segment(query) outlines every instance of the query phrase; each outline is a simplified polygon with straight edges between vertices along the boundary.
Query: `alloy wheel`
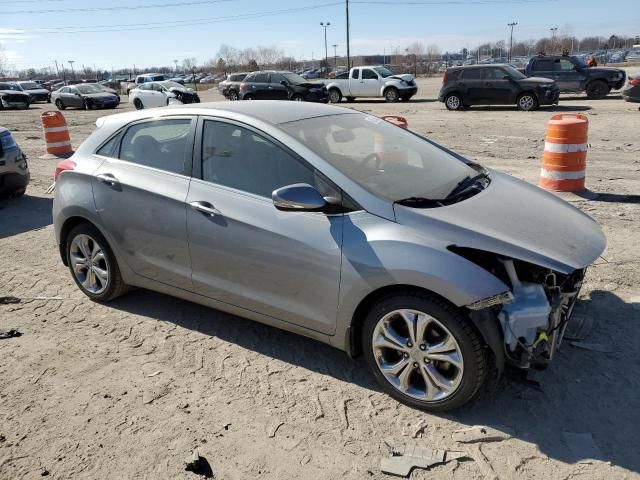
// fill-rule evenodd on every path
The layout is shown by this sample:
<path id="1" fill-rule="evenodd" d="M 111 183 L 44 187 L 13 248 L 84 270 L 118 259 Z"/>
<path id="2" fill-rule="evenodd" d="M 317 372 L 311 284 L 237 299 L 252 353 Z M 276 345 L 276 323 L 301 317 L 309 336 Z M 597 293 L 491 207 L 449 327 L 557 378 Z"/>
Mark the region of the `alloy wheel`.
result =
<path id="1" fill-rule="evenodd" d="M 460 98 L 454 95 L 452 95 L 448 97 L 446 101 L 447 107 L 452 110 L 456 110 L 460 108 Z"/>
<path id="2" fill-rule="evenodd" d="M 78 281 L 84 289 L 93 294 L 99 294 L 105 291 L 108 285 L 110 272 L 107 260 L 104 251 L 97 241 L 88 235 L 84 234 L 78 234 L 71 242 L 69 253 L 69 258 L 73 273 Z"/>
<path id="3" fill-rule="evenodd" d="M 519 106 L 522 110 L 527 111 L 532 110 L 535 104 L 535 102 L 532 96 L 528 95 L 525 95 L 520 98 L 519 102 Z"/>
<path id="4" fill-rule="evenodd" d="M 464 363 L 461 349 L 453 335 L 444 325 L 435 318 L 418 310 L 401 309 L 392 311 L 380 319 L 373 331 L 371 346 L 377 366 L 384 377 L 400 393 L 422 401 L 440 401 L 452 395 L 460 385 L 464 371 Z"/>

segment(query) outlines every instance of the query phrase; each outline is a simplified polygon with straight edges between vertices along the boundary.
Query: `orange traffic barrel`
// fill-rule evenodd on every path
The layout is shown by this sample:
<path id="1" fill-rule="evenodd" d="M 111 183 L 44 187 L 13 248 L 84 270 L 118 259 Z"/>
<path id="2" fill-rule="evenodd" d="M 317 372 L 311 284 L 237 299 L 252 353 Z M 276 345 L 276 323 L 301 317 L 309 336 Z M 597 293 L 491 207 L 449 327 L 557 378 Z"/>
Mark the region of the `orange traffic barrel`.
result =
<path id="1" fill-rule="evenodd" d="M 394 124 L 403 128 L 408 128 L 408 123 L 406 119 L 406 118 L 400 116 L 392 115 L 387 115 L 382 117 L 382 119 Z"/>
<path id="2" fill-rule="evenodd" d="M 41 114 L 41 120 L 44 132 L 47 153 L 59 156 L 63 156 L 72 153 L 70 137 L 66 121 L 62 113 L 55 111 L 48 111 Z"/>
<path id="3" fill-rule="evenodd" d="M 582 114 L 565 113 L 567 114 L 554 114 L 548 122 L 539 186 L 548 190 L 564 192 L 573 192 L 583 190 L 585 186 L 586 159 L 588 144 L 588 118 Z"/>

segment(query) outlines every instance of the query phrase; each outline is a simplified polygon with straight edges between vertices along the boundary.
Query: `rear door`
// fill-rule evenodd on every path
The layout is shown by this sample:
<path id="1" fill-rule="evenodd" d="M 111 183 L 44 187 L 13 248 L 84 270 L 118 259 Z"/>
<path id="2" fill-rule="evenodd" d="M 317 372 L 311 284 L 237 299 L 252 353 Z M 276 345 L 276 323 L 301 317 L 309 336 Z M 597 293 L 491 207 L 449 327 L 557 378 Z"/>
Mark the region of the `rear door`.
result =
<path id="1" fill-rule="evenodd" d="M 253 93 L 256 99 L 262 100 L 271 99 L 271 93 L 269 89 L 270 86 L 269 81 L 269 73 L 259 73 L 256 74 L 252 83 L 251 84 L 252 93 Z"/>
<path id="2" fill-rule="evenodd" d="M 555 80 L 554 59 L 541 57 L 542 58 L 534 58 L 531 69 L 530 76 L 537 77 L 547 78 Z"/>
<path id="3" fill-rule="evenodd" d="M 463 70 L 460 76 L 460 83 L 463 87 L 465 93 L 463 94 L 465 103 L 474 104 L 487 104 L 487 99 L 484 91 L 483 84 L 481 77 L 481 68 L 470 68 Z"/>
<path id="4" fill-rule="evenodd" d="M 131 124 L 97 151 L 105 160 L 96 171 L 92 180 L 95 204 L 103 226 L 119 250 L 119 260 L 123 261 L 137 274 L 153 280 L 191 291 L 191 268 L 187 240 L 185 203 L 189 187 L 191 170 L 195 119 L 187 115 L 144 120 Z"/>
<path id="5" fill-rule="evenodd" d="M 324 196 L 340 196 L 340 192 L 303 160 L 265 134 L 246 125 L 218 119 L 203 119 L 194 161 L 201 171 L 194 174 L 187 201 L 192 207 L 186 212 L 195 291 L 205 296 L 327 334 L 334 333 L 340 279 L 343 214 L 329 215 L 318 212 L 281 212 L 274 207 L 271 196 L 274 189 L 297 183 L 313 184 Z M 202 206 L 214 214 L 201 210 Z"/>
<path id="6" fill-rule="evenodd" d="M 289 98 L 288 91 L 288 87 L 280 83 L 286 80 L 283 75 L 278 73 L 272 73 L 269 77 L 269 94 L 271 99 L 282 100 L 286 100 Z"/>

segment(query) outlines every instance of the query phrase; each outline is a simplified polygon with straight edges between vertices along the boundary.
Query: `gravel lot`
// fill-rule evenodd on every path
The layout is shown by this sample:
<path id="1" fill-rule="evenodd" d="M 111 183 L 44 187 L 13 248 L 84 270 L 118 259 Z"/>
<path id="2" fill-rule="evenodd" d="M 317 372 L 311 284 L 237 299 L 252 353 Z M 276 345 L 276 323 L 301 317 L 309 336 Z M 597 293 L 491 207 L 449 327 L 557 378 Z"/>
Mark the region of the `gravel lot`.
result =
<path id="1" fill-rule="evenodd" d="M 39 478 L 46 470 L 55 479 L 86 478 L 197 478 L 184 470 L 184 460 L 196 446 L 221 479 L 284 478 L 390 478 L 380 471 L 380 460 L 394 448 L 410 445 L 466 452 L 468 458 L 412 473 L 412 479 L 552 478 L 567 479 L 640 478 L 638 431 L 640 417 L 640 110 L 615 94 L 602 101 L 563 96 L 559 107 L 526 113 L 507 107 L 481 107 L 462 112 L 449 112 L 436 100 L 440 79 L 421 80 L 419 96 L 409 103 L 357 102 L 350 106 L 376 115 L 397 114 L 407 117 L 411 128 L 487 166 L 536 183 L 540 165 L 546 123 L 553 112 L 583 112 L 590 120 L 587 186 L 599 196 L 591 200 L 571 195 L 568 199 L 598 220 L 609 239 L 604 256 L 589 270 L 576 313 L 595 322 L 587 341 L 596 345 L 593 351 L 565 344 L 536 388 L 509 375 L 463 410 L 447 415 L 429 415 L 403 406 L 381 393 L 361 359 L 351 361 L 343 353 L 314 341 L 159 294 L 137 290 L 107 306 L 92 303 L 79 292 L 59 258 L 51 223 L 52 196 L 44 194 L 51 181 L 56 160 L 38 158 L 45 154 L 39 115 L 52 107 L 41 103 L 24 112 L 0 112 L 0 124 L 10 129 L 30 160 L 32 181 L 25 198 L 0 202 L 0 297 L 10 295 L 22 298 L 20 304 L 0 305 L 0 330 L 18 329 L 24 336 L 0 341 L 0 479 Z M 453 431 L 477 424 L 492 426 L 513 435 L 504 441 L 463 444 L 452 440 Z M 113 111 L 66 111 L 65 115 L 76 147 L 93 130 L 96 119 Z M 205 101 L 221 99 L 214 89 L 201 95 Z M 131 110 L 125 102 L 116 111 Z"/>

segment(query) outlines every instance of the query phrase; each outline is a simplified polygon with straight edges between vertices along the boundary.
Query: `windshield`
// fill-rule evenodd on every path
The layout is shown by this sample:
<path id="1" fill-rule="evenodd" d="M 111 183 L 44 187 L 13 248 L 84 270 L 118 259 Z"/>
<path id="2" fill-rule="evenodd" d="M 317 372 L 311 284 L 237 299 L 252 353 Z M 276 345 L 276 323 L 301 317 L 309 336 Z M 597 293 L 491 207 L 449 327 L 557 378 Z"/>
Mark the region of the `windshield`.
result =
<path id="1" fill-rule="evenodd" d="M 18 85 L 9 83 L 0 83 L 0 90 L 5 90 L 22 91 Z"/>
<path id="2" fill-rule="evenodd" d="M 524 74 L 517 69 L 512 66 L 508 65 L 504 67 L 505 70 L 512 78 L 517 80 L 527 78 Z"/>
<path id="3" fill-rule="evenodd" d="M 396 201 L 410 197 L 422 197 L 436 199 L 445 198 L 459 182 L 469 176 L 474 176 L 477 172 L 460 160 L 418 136 L 379 118 L 358 113 L 319 117 L 280 124 L 281 128 L 296 138 L 334 167 L 372 193 L 392 201 Z"/>
<path id="4" fill-rule="evenodd" d="M 375 67 L 374 69 L 381 77 L 386 78 L 390 76 L 395 75 L 391 71 L 384 67 Z"/>
<path id="5" fill-rule="evenodd" d="M 82 85 L 76 85 L 75 87 L 80 93 L 87 94 L 100 93 L 104 93 L 104 91 L 99 87 L 93 84 L 86 84 Z"/>
<path id="6" fill-rule="evenodd" d="M 168 89 L 173 88 L 178 88 L 182 89 L 187 88 L 182 85 L 176 82 L 170 81 L 163 81 L 158 83 Z"/>
<path id="7" fill-rule="evenodd" d="M 31 90 L 40 89 L 41 87 L 37 84 L 34 82 L 23 82 L 19 84 L 21 85 L 22 89 L 27 90 Z"/>
<path id="8" fill-rule="evenodd" d="M 288 82 L 293 85 L 299 85 L 307 83 L 307 80 L 306 80 L 302 77 L 296 74 L 292 73 L 284 73 L 283 75 L 287 81 Z"/>

